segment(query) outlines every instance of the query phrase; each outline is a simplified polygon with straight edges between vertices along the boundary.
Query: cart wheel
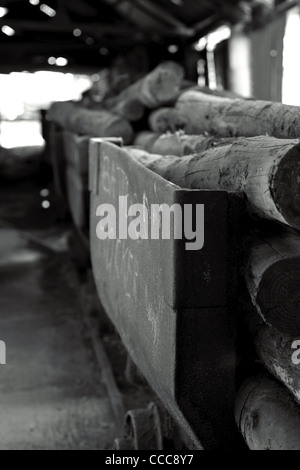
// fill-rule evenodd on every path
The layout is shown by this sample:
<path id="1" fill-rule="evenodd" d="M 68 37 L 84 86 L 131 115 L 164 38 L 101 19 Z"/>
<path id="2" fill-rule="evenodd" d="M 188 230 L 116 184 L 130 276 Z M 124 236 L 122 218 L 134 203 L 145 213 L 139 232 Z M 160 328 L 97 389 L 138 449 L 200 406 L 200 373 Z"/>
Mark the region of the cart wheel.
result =
<path id="1" fill-rule="evenodd" d="M 131 450 L 129 451 L 135 450 L 134 447 L 133 441 L 129 439 L 125 438 L 121 438 L 123 439 L 115 439 L 113 447 L 113 450 L 120 451 L 127 450 Z"/>
<path id="2" fill-rule="evenodd" d="M 150 403 L 147 409 L 142 409 L 132 410 L 127 413 L 125 417 L 124 428 L 124 432 L 125 440 L 132 442 L 134 450 L 163 450 L 163 440 L 159 415 L 156 405 L 154 403 Z"/>

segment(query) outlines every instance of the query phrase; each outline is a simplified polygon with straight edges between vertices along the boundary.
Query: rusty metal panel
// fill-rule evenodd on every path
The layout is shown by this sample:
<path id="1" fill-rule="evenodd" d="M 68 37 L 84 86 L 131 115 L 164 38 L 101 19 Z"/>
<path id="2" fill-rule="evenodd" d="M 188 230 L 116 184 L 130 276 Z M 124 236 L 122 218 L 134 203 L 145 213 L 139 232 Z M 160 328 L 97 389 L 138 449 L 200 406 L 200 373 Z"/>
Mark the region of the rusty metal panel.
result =
<path id="1" fill-rule="evenodd" d="M 235 332 L 234 313 L 229 303 L 230 286 L 227 264 L 228 248 L 228 193 L 219 191 L 205 191 L 183 190 L 161 178 L 135 161 L 126 150 L 110 144 L 93 141 L 90 150 L 90 179 L 91 201 L 90 228 L 92 264 L 97 287 L 100 298 L 131 356 L 157 394 L 178 422 L 196 434 L 199 440 L 208 448 L 228 448 L 232 434 L 235 374 Z M 99 204 L 111 204 L 118 207 L 119 196 L 128 196 L 129 205 L 139 203 L 149 207 L 153 204 L 193 204 L 204 204 L 205 214 L 205 241 L 203 249 L 197 252 L 185 250 L 185 240 L 130 240 L 98 240 L 96 230 L 100 218 L 95 215 Z"/>

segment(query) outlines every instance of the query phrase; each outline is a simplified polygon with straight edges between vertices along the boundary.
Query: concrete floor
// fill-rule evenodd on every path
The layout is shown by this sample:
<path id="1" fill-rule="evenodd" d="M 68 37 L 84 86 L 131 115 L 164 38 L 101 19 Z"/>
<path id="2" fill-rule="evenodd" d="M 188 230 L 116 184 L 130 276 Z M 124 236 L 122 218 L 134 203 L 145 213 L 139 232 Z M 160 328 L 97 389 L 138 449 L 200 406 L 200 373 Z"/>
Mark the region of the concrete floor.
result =
<path id="1" fill-rule="evenodd" d="M 7 349 L 7 365 L 0 365 L 0 450 L 82 450 L 110 448 L 115 433 L 113 415 L 105 389 L 101 381 L 101 372 L 96 361 L 89 341 L 86 337 L 81 316 L 79 298 L 73 279 L 72 266 L 65 254 L 60 254 L 48 252 L 25 240 L 18 231 L 11 229 L 0 229 L 0 340 L 5 341 Z M 1 215 L 5 214 L 5 209 L 1 203 Z M 9 211 L 14 206 L 10 201 Z"/>

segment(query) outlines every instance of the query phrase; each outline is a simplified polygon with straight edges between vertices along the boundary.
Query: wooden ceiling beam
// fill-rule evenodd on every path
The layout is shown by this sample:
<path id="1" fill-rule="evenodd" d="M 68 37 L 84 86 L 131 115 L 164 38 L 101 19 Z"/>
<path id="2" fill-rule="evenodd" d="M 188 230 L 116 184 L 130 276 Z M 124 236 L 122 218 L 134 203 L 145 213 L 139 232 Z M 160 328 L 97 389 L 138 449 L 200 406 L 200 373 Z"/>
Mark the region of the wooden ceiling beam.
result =
<path id="1" fill-rule="evenodd" d="M 98 14 L 98 10 L 96 6 L 92 6 L 92 5 L 83 0 L 64 0 L 65 4 L 66 7 L 71 11 L 79 15 L 84 16 L 95 16 Z"/>
<path id="2" fill-rule="evenodd" d="M 82 52 L 86 51 L 87 47 L 84 43 L 72 44 L 64 43 L 63 45 L 60 41 L 56 42 L 46 43 L 43 42 L 37 43 L 33 41 L 24 42 L 4 43 L 0 43 L 0 52 L 5 54 L 5 51 L 10 53 L 15 50 L 22 50 L 31 52 L 35 55 L 43 55 L 43 53 L 46 55 L 52 52 L 64 52 L 68 51 L 71 53 Z M 99 50 L 99 45 L 90 48 L 91 52 Z M 102 44 L 105 45 L 105 42 Z"/>
<path id="3" fill-rule="evenodd" d="M 133 0 L 137 7 L 142 8 L 146 12 L 153 16 L 160 21 L 166 23 L 170 26 L 180 29 L 189 31 L 192 36 L 193 32 L 190 28 L 185 27 L 187 26 L 172 15 L 165 9 L 148 0 Z"/>
<path id="4" fill-rule="evenodd" d="M 8 25 L 17 32 L 48 33 L 52 34 L 59 33 L 64 33 L 72 35 L 75 29 L 80 29 L 85 34 L 89 34 L 97 38 L 100 38 L 105 36 L 116 37 L 120 37 L 130 39 L 130 38 L 143 41 L 147 36 L 148 40 L 158 42 L 158 37 L 177 38 L 182 38 L 182 32 L 177 30 L 161 26 L 156 30 L 147 31 L 139 30 L 133 30 L 130 26 L 93 23 L 75 23 L 51 20 L 47 21 L 36 21 L 18 20 L 6 19 L 5 17 L 0 19 L 0 26 Z"/>
<path id="5" fill-rule="evenodd" d="M 131 28 L 120 25 L 114 25 L 94 23 L 80 23 L 58 22 L 54 20 L 45 21 L 10 20 L 12 19 L 0 18 L 0 26 L 7 25 L 14 29 L 17 32 L 34 32 L 57 33 L 68 33 L 73 34 L 74 29 L 80 29 L 83 33 L 101 35 L 126 36 L 132 36 L 133 33 Z"/>
<path id="6" fill-rule="evenodd" d="M 189 38 L 194 37 L 194 30 L 186 26 L 178 20 L 177 20 L 166 10 L 153 4 L 148 0 L 102 0 L 106 3 L 114 7 L 116 11 L 128 20 L 136 24 L 140 29 L 144 29 L 153 32 L 162 36 L 175 36 Z M 167 23 L 169 26 L 165 27 Z"/>
<path id="7" fill-rule="evenodd" d="M 215 13 L 206 19 L 197 23 L 194 24 L 193 27 L 195 31 L 195 36 L 198 40 L 201 35 L 202 34 L 206 34 L 208 31 L 210 29 L 222 20 L 222 17 L 220 13 Z"/>

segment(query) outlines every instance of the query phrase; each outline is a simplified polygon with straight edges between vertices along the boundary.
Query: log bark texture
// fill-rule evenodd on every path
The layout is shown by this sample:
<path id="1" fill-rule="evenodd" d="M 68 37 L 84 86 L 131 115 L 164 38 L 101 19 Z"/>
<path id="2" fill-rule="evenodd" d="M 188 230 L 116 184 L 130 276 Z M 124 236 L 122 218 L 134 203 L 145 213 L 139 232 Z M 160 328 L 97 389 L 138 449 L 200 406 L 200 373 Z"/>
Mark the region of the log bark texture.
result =
<path id="1" fill-rule="evenodd" d="M 131 156 L 141 163 L 143 165 L 151 169 L 156 173 L 162 176 L 165 172 L 168 165 L 173 163 L 175 157 L 172 155 L 169 156 L 167 155 L 162 158 L 162 156 L 156 154 L 150 153 L 142 148 L 132 147 L 127 147 L 127 151 L 129 152 Z"/>
<path id="2" fill-rule="evenodd" d="M 267 235 L 259 235 L 252 244 L 246 265 L 245 274 L 247 286 L 253 303 L 259 313 L 265 322 L 281 333 L 294 336 L 300 335 L 300 236 L 292 231 L 285 234 L 277 236 Z"/>
<path id="3" fill-rule="evenodd" d="M 237 141 L 237 138 L 220 138 L 215 136 L 193 135 L 187 135 L 183 132 L 169 133 L 162 134 L 148 131 L 144 131 L 137 134 L 134 143 L 134 145 L 141 147 L 148 152 L 160 155 L 171 155 L 181 157 L 205 151 L 212 148 L 231 144 Z"/>
<path id="4" fill-rule="evenodd" d="M 161 64 L 145 77 L 141 79 L 124 90 L 115 98 L 114 104 L 118 103 L 116 102 L 127 101 L 130 99 L 136 99 L 147 108 L 154 109 L 164 105 L 177 97 L 178 93 L 180 89 L 184 74 L 184 70 L 179 64 L 170 61 Z"/>
<path id="5" fill-rule="evenodd" d="M 231 145 L 216 147 L 205 152 L 179 158 L 174 156 L 173 160 L 167 159 L 163 156 L 154 162 L 149 163 L 149 167 L 166 179 L 182 187 L 193 189 L 225 190 L 230 191 L 244 192 L 248 199 L 251 210 L 263 217 L 279 221 L 300 230 L 300 146 L 298 141 L 283 140 L 262 136 L 258 137 L 238 140 Z"/>
<path id="6" fill-rule="evenodd" d="M 300 138 L 300 107 L 284 105 L 280 103 L 261 101 L 233 100 L 226 98 L 212 96 L 196 91 L 189 91 L 182 94 L 178 100 L 175 108 L 184 116 L 188 117 L 190 125 L 185 131 L 190 134 L 202 134 L 206 132 L 214 135 L 225 136 L 243 136 L 248 137 L 262 135 L 267 135 L 284 139 Z"/>
<path id="7" fill-rule="evenodd" d="M 111 99 L 104 102 L 104 107 L 109 111 L 114 114 L 118 115 L 132 122 L 138 121 L 144 116 L 145 108 L 138 100 L 133 98 L 130 98 L 126 100 L 126 99 L 118 101 Z"/>
<path id="8" fill-rule="evenodd" d="M 205 151 L 218 146 L 233 144 L 237 139 L 233 138 L 208 137 L 203 135 L 188 135 L 178 132 L 174 134 L 167 133 L 157 138 L 154 142 L 150 151 L 156 154 L 165 155 L 173 155 L 181 157 Z"/>
<path id="9" fill-rule="evenodd" d="M 247 318 L 247 323 L 253 337 L 256 350 L 259 357 L 262 363 L 271 374 L 277 379 L 283 383 L 292 394 L 296 400 L 300 405 L 300 365 L 295 361 L 299 362 L 300 355 L 298 352 L 300 349 L 300 336 L 292 336 L 283 334 L 265 324 L 255 312 Z"/>
<path id="10" fill-rule="evenodd" d="M 236 93 L 229 90 L 223 89 L 225 90 L 212 90 L 208 87 L 203 87 L 196 85 L 195 87 L 190 90 L 193 91 L 198 91 L 205 94 L 214 96 L 218 97 L 227 98 L 234 100 L 239 99 L 247 100 L 252 100 L 252 98 L 245 98 L 242 96 Z"/>
<path id="11" fill-rule="evenodd" d="M 262 375 L 250 379 L 244 383 L 237 397 L 235 411 L 235 416 L 236 422 L 248 446 L 252 450 L 300 450 L 300 408 L 295 401 L 289 392 L 283 385 L 267 376 Z"/>
<path id="12" fill-rule="evenodd" d="M 152 131 L 157 133 L 174 132 L 181 130 L 185 131 L 189 126 L 188 118 L 184 116 L 178 111 L 176 109 L 167 107 L 163 107 L 156 110 L 151 113 L 149 117 L 149 127 Z"/>
<path id="13" fill-rule="evenodd" d="M 133 129 L 128 121 L 109 112 L 104 110 L 98 111 L 87 110 L 77 105 L 73 102 L 57 102 L 52 105 L 49 112 L 49 118 L 64 128 L 78 134 L 86 135 L 96 137 L 122 137 L 125 143 L 127 144 L 131 142 L 133 135 Z"/>
<path id="14" fill-rule="evenodd" d="M 240 95 L 228 90 L 212 90 L 208 87 L 203 87 L 198 85 L 194 82 L 186 80 L 183 80 L 181 88 L 175 100 L 172 100 L 169 104 L 169 106 L 175 106 L 177 102 L 184 93 L 191 92 L 199 92 L 205 95 L 208 100 L 210 99 L 210 96 L 229 99 L 234 100 L 253 100 L 253 98 L 245 98 Z"/>
<path id="15" fill-rule="evenodd" d="M 160 134 L 159 133 L 155 133 L 148 131 L 142 131 L 136 135 L 133 145 L 136 146 L 140 147 L 148 152 L 152 153 L 153 146 L 156 141 L 160 136 Z"/>

